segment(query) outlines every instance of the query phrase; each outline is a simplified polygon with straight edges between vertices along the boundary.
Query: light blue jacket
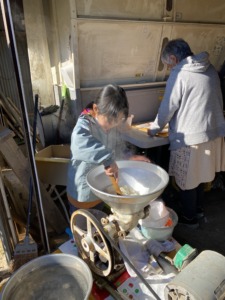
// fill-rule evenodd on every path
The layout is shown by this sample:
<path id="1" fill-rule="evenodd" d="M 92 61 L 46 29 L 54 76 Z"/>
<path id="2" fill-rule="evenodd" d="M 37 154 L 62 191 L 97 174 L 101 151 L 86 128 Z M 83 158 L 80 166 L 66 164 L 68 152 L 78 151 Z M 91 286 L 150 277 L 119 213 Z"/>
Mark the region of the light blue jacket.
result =
<path id="1" fill-rule="evenodd" d="M 89 202 L 97 200 L 97 198 L 91 191 L 86 181 L 86 175 L 95 166 L 102 164 L 106 167 L 113 163 L 116 159 L 120 159 L 124 158 L 124 151 L 126 147 L 125 143 L 121 139 L 120 133 L 117 128 L 113 128 L 107 134 L 103 131 L 96 120 L 90 115 L 81 115 L 78 119 L 76 126 L 75 126 L 71 136 L 71 159 L 68 170 L 67 189 L 67 193 L 76 200 L 82 202 Z"/>
<path id="2" fill-rule="evenodd" d="M 177 149 L 185 146 L 199 144 L 220 137 L 225 136 L 225 122 L 223 114 L 223 101 L 219 77 L 214 67 L 210 64 L 207 52 L 203 52 L 197 55 L 190 56 L 183 60 L 173 68 L 167 81 L 165 93 L 155 120 L 151 125 L 151 134 L 154 135 L 162 130 L 165 125 L 169 122 L 169 137 L 171 150 Z"/>

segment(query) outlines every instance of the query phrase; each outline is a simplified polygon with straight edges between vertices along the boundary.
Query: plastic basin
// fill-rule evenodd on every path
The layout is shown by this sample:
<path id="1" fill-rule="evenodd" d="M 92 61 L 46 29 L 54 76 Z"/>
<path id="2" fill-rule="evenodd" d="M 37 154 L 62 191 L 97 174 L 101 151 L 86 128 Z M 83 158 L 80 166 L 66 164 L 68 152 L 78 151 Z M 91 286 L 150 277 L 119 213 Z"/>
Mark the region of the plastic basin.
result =
<path id="1" fill-rule="evenodd" d="M 144 237 L 148 239 L 153 239 L 159 241 L 164 241 L 172 237 L 172 236 L 174 229 L 178 222 L 178 217 L 176 213 L 171 209 L 167 207 L 167 209 L 169 212 L 169 216 L 172 220 L 173 222 L 172 226 L 164 226 L 160 227 L 150 226 L 146 223 L 148 222 L 144 222 L 145 218 L 144 220 L 140 220 L 139 223 L 141 226 L 141 231 Z"/>

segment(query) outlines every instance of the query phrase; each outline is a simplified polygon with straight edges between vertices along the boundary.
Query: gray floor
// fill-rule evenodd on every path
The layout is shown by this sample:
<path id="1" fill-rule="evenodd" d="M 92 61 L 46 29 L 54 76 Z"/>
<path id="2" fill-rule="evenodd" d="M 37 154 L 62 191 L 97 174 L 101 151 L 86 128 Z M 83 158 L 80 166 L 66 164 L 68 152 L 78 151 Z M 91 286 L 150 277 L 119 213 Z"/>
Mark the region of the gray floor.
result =
<path id="1" fill-rule="evenodd" d="M 197 249 L 199 253 L 204 250 L 212 250 L 217 252 L 225 256 L 225 191 L 220 188 L 216 188 L 209 191 L 205 193 L 204 210 L 205 208 L 205 219 L 201 220 L 199 228 L 193 229 L 188 228 L 184 225 L 179 224 L 175 227 L 173 235 L 174 237 L 181 245 L 188 244 L 192 247 Z M 175 206 L 171 208 L 176 208 L 177 204 L 175 200 L 170 202 L 170 206 Z"/>

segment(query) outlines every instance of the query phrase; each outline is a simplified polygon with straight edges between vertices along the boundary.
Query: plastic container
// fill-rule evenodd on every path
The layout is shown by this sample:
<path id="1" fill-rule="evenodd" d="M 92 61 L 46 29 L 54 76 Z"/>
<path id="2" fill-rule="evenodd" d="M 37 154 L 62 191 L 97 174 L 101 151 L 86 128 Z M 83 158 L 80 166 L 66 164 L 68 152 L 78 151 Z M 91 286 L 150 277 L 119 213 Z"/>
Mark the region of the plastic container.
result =
<path id="1" fill-rule="evenodd" d="M 146 227 L 163 227 L 166 223 L 169 217 L 169 212 L 167 208 L 162 201 L 158 200 L 156 200 L 150 203 L 150 209 L 149 216 L 141 221 L 142 225 L 143 225 Z"/>
<path id="2" fill-rule="evenodd" d="M 52 254 L 39 257 L 27 263 L 17 270 L 11 277 L 3 289 L 2 300 L 8 300 L 12 299 L 17 300 L 28 300 L 43 299 L 47 300 L 54 299 L 79 300 L 88 300 L 91 292 L 93 281 L 92 273 L 86 263 L 81 259 L 73 255 L 62 253 L 64 254 Z"/>
<path id="3" fill-rule="evenodd" d="M 153 239 L 159 241 L 164 241 L 172 237 L 173 231 L 178 222 L 178 217 L 176 213 L 171 209 L 167 207 L 167 209 L 169 213 L 169 219 L 170 217 L 172 221 L 172 225 L 170 226 L 160 226 L 158 227 L 154 225 L 156 224 L 149 225 L 148 218 L 140 220 L 139 223 L 141 226 L 141 231 L 144 237 L 148 239 Z"/>

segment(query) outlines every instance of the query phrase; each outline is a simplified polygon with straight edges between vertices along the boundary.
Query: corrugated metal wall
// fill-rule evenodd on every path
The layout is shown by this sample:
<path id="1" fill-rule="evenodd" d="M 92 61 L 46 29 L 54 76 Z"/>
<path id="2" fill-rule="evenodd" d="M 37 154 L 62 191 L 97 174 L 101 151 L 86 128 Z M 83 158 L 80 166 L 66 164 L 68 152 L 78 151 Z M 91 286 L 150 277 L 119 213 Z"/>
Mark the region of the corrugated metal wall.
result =
<path id="1" fill-rule="evenodd" d="M 20 101 L 18 92 L 17 87 L 17 83 L 14 68 L 13 59 L 12 61 L 11 51 L 7 44 L 3 24 L 2 19 L 2 15 L 0 15 L 1 21 L 0 44 L 0 88 L 5 97 L 9 97 L 20 110 Z M 21 72 L 22 72 L 26 101 L 28 114 L 32 118 L 34 103 L 31 85 L 31 81 L 29 63 L 27 52 L 27 48 L 26 37 L 25 31 L 17 31 L 15 33 L 16 37 L 18 54 L 20 62 Z"/>
<path id="2" fill-rule="evenodd" d="M 18 95 L 16 84 L 16 77 L 15 79 L 14 69 L 12 61 L 9 50 L 7 46 L 5 37 L 5 33 L 1 32 L 0 35 L 0 50 L 1 48 L 0 55 L 0 88 L 2 92 L 5 96 L 10 97 L 15 103 L 18 108 L 19 108 Z"/>

